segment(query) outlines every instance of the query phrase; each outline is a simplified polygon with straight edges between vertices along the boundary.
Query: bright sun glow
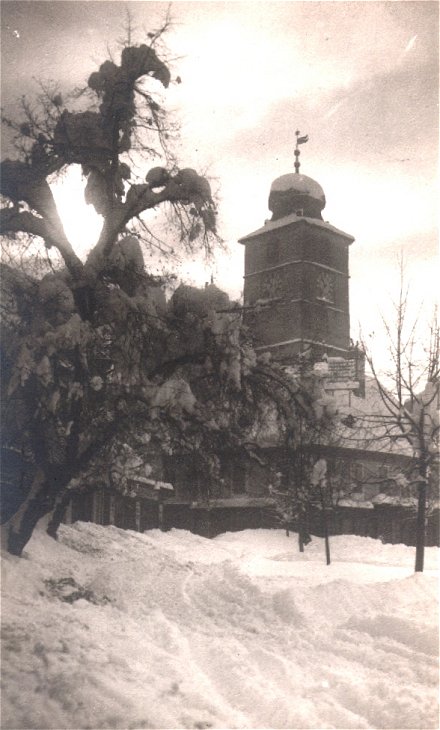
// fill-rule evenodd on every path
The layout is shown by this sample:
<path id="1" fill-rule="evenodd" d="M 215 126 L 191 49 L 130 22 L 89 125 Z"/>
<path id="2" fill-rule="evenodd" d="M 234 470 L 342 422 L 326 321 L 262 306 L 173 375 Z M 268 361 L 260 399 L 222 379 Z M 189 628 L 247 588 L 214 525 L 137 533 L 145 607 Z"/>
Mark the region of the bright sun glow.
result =
<path id="1" fill-rule="evenodd" d="M 85 182 L 81 174 L 80 165 L 72 165 L 65 173 L 62 178 L 53 183 L 51 187 L 60 217 L 62 221 L 66 235 L 78 256 L 84 259 L 91 248 L 97 241 L 102 228 L 103 221 L 102 216 L 98 215 L 92 205 L 87 205 L 84 199 Z"/>

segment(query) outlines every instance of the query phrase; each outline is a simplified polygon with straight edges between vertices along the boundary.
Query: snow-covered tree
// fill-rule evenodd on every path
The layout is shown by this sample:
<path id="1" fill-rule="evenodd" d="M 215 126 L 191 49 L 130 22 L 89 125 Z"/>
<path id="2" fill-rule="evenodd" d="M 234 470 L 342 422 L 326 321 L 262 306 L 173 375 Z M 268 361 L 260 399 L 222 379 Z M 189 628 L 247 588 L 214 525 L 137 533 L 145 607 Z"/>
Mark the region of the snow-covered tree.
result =
<path id="1" fill-rule="evenodd" d="M 165 306 L 158 282 L 146 274 L 139 238 L 144 233 L 151 246 L 157 244 L 145 221 L 145 212 L 168 204 L 178 220 L 180 247 L 191 251 L 197 244 L 209 248 L 215 238 L 215 208 L 208 181 L 193 169 L 177 167 L 169 146 L 169 122 L 159 89 L 166 90 L 171 82 L 171 70 L 160 54 L 162 37 L 168 26 L 168 18 L 158 31 L 148 34 L 147 43 L 123 45 L 119 61 L 107 60 L 89 76 L 86 88 L 69 94 L 50 84 L 40 84 L 40 93 L 32 101 L 22 97 L 20 114 L 2 119 L 7 131 L 12 132 L 15 154 L 1 163 L 1 232 L 15 256 L 3 268 L 2 326 L 3 330 L 4 436 L 8 446 L 32 464 L 32 486 L 9 530 L 9 550 L 20 553 L 38 518 L 52 508 L 55 496 L 96 457 L 102 445 L 151 405 L 154 388 L 147 376 L 160 361 L 166 342 L 161 314 Z M 83 263 L 65 233 L 53 193 L 54 178 L 73 165 L 80 165 L 85 182 L 84 198 L 103 219 L 100 237 Z M 22 270 L 23 254 L 31 240 L 40 241 L 49 261 L 44 278 Z"/>
<path id="2" fill-rule="evenodd" d="M 156 94 L 158 86 L 168 89 L 172 73 L 158 52 L 165 26 L 148 36 L 148 43 L 124 45 L 119 62 L 107 60 L 90 76 L 85 91 L 69 95 L 45 84 L 35 102 L 22 99 L 22 118 L 4 118 L 5 126 L 15 134 L 16 157 L 1 162 L 2 232 L 15 256 L 2 266 L 3 448 L 16 457 L 15 469 L 8 469 L 9 488 L 15 499 L 15 511 L 2 532 L 8 551 L 20 555 L 40 517 L 51 514 L 50 533 L 55 536 L 64 502 L 72 490 L 92 488 L 98 476 L 126 489 L 127 474 L 148 464 L 149 449 L 193 455 L 212 478 L 219 478 L 219 454 L 230 448 L 239 449 L 245 458 L 260 458 L 258 432 L 271 408 L 280 432 L 294 433 L 299 413 L 303 420 L 316 418 L 309 386 L 289 379 L 279 367 L 255 355 L 249 334 L 242 326 L 240 310 L 212 285 L 203 291 L 179 286 L 168 305 L 159 281 L 146 270 L 139 240 L 148 228 L 143 214 L 158 206 L 171 206 L 179 226 L 175 235 L 184 249 L 209 248 L 215 241 L 215 208 L 208 181 L 192 169 L 177 167 L 169 148 L 167 114 Z M 83 263 L 66 235 L 52 191 L 54 177 L 72 165 L 80 165 L 85 179 L 85 199 L 103 218 L 99 239 Z M 40 243 L 49 260 L 41 273 L 27 258 L 29 241 Z M 158 239 L 147 234 L 146 243 L 155 246 Z M 163 164 L 151 167 L 153 157 Z"/>
<path id="3" fill-rule="evenodd" d="M 124 492 L 131 473 L 148 465 L 150 449 L 154 447 L 163 453 L 192 454 L 205 474 L 207 484 L 220 480 L 219 455 L 238 450 L 243 459 L 263 459 L 268 412 L 272 413 L 271 434 L 277 440 L 288 437 L 293 446 L 304 423 L 313 424 L 323 416 L 316 413 L 316 394 L 310 384 L 287 375 L 279 366 L 255 354 L 248 332 L 242 327 L 241 314 L 215 286 L 199 291 L 186 286 L 177 290 L 166 309 L 152 303 L 150 280 L 146 273 L 138 272 L 140 283 L 131 297 L 112 281 L 104 285 L 92 317 L 82 319 L 57 273 L 35 281 L 6 267 L 3 325 L 5 400 L 4 445 L 22 453 L 23 469 L 32 476 L 30 488 L 5 532 L 9 551 L 20 554 L 39 518 L 54 511 L 49 530 L 55 534 L 64 503 L 72 490 L 89 488 L 107 482 Z M 46 291 L 57 296 L 47 308 Z"/>
<path id="4" fill-rule="evenodd" d="M 1 163 L 1 192 L 5 203 L 1 212 L 2 234 L 28 234 L 42 238 L 47 249 L 57 250 L 72 281 L 72 290 L 75 302 L 85 317 L 93 306 L 93 289 L 98 279 L 107 273 L 113 247 L 122 233 L 128 229 L 135 230 L 139 238 L 143 231 L 151 248 L 156 241 L 147 224 L 146 212 L 164 204 L 172 209 L 181 227 L 181 247 L 191 251 L 201 240 L 209 250 L 215 230 L 215 208 L 208 181 L 191 168 L 179 168 L 172 150 L 174 126 L 164 105 L 165 91 L 174 83 L 162 41 L 169 24 L 168 18 L 158 32 L 148 33 L 147 42 L 136 46 L 124 43 L 118 62 L 107 60 L 90 75 L 85 88 L 68 93 L 51 83 L 41 83 L 38 95 L 32 100 L 22 97 L 18 117 L 3 116 L 2 120 L 15 148 L 15 157 Z M 51 186 L 54 177 L 73 165 L 79 165 L 86 182 L 84 198 L 103 219 L 99 239 L 85 262 L 81 261 L 66 235 L 57 208 Z"/>

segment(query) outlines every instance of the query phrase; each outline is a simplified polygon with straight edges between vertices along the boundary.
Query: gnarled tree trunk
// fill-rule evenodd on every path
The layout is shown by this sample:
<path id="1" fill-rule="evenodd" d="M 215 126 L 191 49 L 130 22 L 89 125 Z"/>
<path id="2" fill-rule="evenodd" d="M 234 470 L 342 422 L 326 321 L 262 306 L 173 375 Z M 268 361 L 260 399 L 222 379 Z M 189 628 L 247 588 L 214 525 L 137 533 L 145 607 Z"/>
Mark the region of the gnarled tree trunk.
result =
<path id="1" fill-rule="evenodd" d="M 24 549 L 31 537 L 34 529 L 41 518 L 49 514 L 53 511 L 56 500 L 56 495 L 45 475 L 40 468 L 36 473 L 29 493 L 17 511 L 2 527 L 2 547 L 12 554 L 17 556 L 21 556 Z"/>

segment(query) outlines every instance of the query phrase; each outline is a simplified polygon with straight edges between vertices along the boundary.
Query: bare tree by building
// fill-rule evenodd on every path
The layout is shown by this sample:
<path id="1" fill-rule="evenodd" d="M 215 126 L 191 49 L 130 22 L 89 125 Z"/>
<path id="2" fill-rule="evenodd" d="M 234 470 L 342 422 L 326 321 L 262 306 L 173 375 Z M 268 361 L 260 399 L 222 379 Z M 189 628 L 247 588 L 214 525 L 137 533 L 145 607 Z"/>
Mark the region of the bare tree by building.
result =
<path id="1" fill-rule="evenodd" d="M 375 428 L 380 430 L 379 441 L 398 445 L 402 444 L 408 448 L 412 458 L 406 469 L 392 478 L 396 481 L 402 478 L 406 485 L 417 490 L 417 524 L 415 568 L 417 572 L 423 571 L 426 524 L 427 498 L 435 496 L 438 477 L 439 450 L 439 332 L 436 311 L 433 316 L 428 333 L 424 332 L 422 321 L 416 318 L 409 320 L 409 290 L 405 285 L 403 267 L 401 263 L 399 295 L 394 307 L 394 318 L 391 322 L 384 319 L 384 326 L 388 342 L 388 352 L 390 365 L 385 372 L 380 372 L 374 357 L 364 341 L 366 356 L 383 408 L 381 414 L 371 414 L 370 418 L 375 421 Z"/>

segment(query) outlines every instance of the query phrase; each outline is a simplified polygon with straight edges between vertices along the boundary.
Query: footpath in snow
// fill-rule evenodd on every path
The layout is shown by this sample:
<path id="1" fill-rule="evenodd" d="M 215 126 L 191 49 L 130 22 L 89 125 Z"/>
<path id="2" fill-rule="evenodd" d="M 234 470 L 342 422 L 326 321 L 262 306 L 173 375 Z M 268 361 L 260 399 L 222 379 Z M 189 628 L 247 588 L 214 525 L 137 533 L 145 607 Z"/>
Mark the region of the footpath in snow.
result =
<path id="1" fill-rule="evenodd" d="M 438 727 L 438 549 L 426 549 L 426 573 L 413 575 L 414 547 L 387 545 L 368 538 L 345 536 L 331 538 L 332 564 L 326 567 L 323 541 L 316 537 L 301 556 L 295 534 L 288 539 L 282 530 L 259 530 L 230 533 L 208 540 L 184 531 L 138 533 L 84 523 L 61 527 L 58 544 L 39 531 L 34 535 L 22 559 L 3 554 L 2 726 L 3 730 L 52 728 L 58 730 L 172 728 L 330 728 L 341 729 L 374 728 L 427 730 Z"/>

